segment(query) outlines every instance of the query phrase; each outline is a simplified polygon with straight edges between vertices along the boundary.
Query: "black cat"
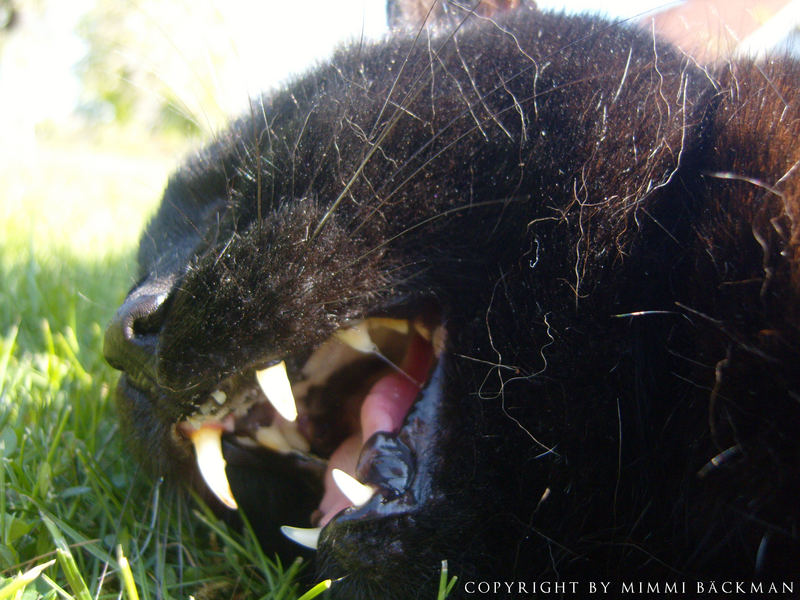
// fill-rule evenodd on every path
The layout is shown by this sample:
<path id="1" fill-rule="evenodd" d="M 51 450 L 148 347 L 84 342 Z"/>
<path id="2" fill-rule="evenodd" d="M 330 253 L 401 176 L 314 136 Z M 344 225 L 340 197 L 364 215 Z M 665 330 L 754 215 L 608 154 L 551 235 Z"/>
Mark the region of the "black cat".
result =
<path id="1" fill-rule="evenodd" d="M 781 578 L 798 572 L 800 497 L 800 147 L 800 68 L 790 59 L 732 63 L 710 73 L 651 35 L 599 20 L 521 10 L 499 19 L 473 17 L 437 35 L 399 36 L 383 44 L 354 46 L 277 92 L 253 103 L 251 111 L 171 177 L 160 208 L 140 239 L 140 278 L 107 331 L 105 351 L 109 364 L 123 371 L 118 388 L 120 411 L 132 445 L 155 472 L 189 480 L 225 513 L 238 506 L 253 522 L 265 547 L 292 555 L 298 551 L 281 533 L 315 547 L 320 577 L 345 577 L 332 588 L 337 598 L 415 598 L 438 573 L 443 558 L 463 580 L 664 580 Z"/>

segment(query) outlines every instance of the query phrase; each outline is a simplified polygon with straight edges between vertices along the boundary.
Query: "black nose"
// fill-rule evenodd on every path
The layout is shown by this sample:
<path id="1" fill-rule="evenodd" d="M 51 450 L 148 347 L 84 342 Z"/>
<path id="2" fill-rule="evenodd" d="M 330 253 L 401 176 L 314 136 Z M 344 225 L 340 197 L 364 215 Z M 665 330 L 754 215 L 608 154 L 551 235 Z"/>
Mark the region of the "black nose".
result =
<path id="1" fill-rule="evenodd" d="M 113 367 L 135 376 L 143 376 L 155 379 L 155 364 L 158 334 L 165 319 L 167 299 L 172 288 L 172 280 L 147 280 L 132 291 L 118 310 L 106 330 L 103 349 L 106 360 Z"/>

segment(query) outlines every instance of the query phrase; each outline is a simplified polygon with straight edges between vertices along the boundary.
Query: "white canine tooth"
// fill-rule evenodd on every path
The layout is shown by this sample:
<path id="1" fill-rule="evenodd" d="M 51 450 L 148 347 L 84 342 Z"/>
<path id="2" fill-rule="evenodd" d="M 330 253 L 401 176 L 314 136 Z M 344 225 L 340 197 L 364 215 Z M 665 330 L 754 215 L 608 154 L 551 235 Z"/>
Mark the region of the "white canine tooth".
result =
<path id="1" fill-rule="evenodd" d="M 356 350 L 363 353 L 374 353 L 378 352 L 378 348 L 369 335 L 367 324 L 366 322 L 360 322 L 352 327 L 345 329 L 338 330 L 334 335 L 342 342 Z"/>
<path id="2" fill-rule="evenodd" d="M 286 370 L 285 361 L 279 363 L 255 373 L 259 385 L 267 398 L 280 415 L 285 419 L 289 421 L 294 421 L 297 416 L 297 411 L 293 394 Z"/>
<path id="3" fill-rule="evenodd" d="M 312 528 L 299 528 L 285 525 L 280 527 L 281 532 L 290 540 L 302 546 L 316 550 L 322 527 Z"/>
<path id="4" fill-rule="evenodd" d="M 335 467 L 332 471 L 332 476 L 334 481 L 340 490 L 355 507 L 359 507 L 363 505 L 373 496 L 374 492 L 373 488 L 362 483 L 347 473 Z"/>
<path id="5" fill-rule="evenodd" d="M 220 390 L 217 390 L 213 392 L 212 391 L 211 396 L 215 402 L 219 405 L 223 405 L 226 401 L 227 397 L 226 393 Z"/>
<path id="6" fill-rule="evenodd" d="M 198 468 L 204 480 L 213 493 L 228 507 L 236 510 L 238 507 L 231 491 L 225 470 L 226 463 L 222 453 L 221 441 L 222 429 L 216 426 L 202 426 L 188 434 L 194 446 Z"/>

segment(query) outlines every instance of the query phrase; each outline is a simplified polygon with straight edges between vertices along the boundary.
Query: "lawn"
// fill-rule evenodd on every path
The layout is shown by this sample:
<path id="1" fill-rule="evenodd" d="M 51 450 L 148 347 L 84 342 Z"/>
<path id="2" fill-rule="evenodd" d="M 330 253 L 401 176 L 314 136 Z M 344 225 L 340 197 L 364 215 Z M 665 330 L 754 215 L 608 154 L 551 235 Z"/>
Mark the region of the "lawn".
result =
<path id="1" fill-rule="evenodd" d="M 91 146 L 73 143 L 41 145 L 3 161 L 0 170 L 0 213 L 3 235 L 0 244 L 0 569 L 0 598 L 119 598 L 126 561 L 135 583 L 125 593 L 126 598 L 247 597 L 295 599 L 299 592 L 282 570 L 271 565 L 248 537 L 228 531 L 195 501 L 178 498 L 166 487 L 143 476 L 130 461 L 119 433 L 112 396 L 116 374 L 102 361 L 103 328 L 134 279 L 133 257 L 138 233 L 155 204 L 169 170 L 180 154 L 173 151 L 142 154 L 99 150 Z M 19 574 L 38 575 L 23 591 L 16 591 L 27 579 Z"/>
<path id="2" fill-rule="evenodd" d="M 139 598 L 220 598 L 307 599 L 318 595 L 317 587 L 303 595 L 309 585 L 292 582 L 303 564 L 275 565 L 247 533 L 230 531 L 193 498 L 186 498 L 140 472 L 129 458 L 117 425 L 113 396 L 116 375 L 102 360 L 103 329 L 134 279 L 134 254 L 138 233 L 154 207 L 169 171 L 183 153 L 173 147 L 120 150 L 119 144 L 110 149 L 77 142 L 39 145 L 0 161 L 0 216 L 3 234 L 0 244 L 0 531 L 0 600 Z"/>

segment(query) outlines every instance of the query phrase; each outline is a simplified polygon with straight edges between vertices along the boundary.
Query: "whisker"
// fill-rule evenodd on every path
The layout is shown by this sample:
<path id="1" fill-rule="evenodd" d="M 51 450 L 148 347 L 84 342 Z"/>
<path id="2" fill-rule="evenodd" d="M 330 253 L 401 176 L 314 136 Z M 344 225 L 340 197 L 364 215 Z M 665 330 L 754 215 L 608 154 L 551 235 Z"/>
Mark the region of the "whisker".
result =
<path id="1" fill-rule="evenodd" d="M 363 217 L 353 231 L 355 233 L 368 223 L 375 213 L 385 206 L 398 191 L 447 150 L 457 144 L 477 130 L 483 131 L 483 126 L 492 121 L 496 122 L 508 136 L 508 131 L 499 123 L 497 118 L 510 110 L 518 110 L 522 103 L 533 102 L 536 106 L 536 100 L 549 94 L 564 90 L 569 86 L 581 84 L 590 81 L 592 77 L 577 79 L 541 92 L 534 91 L 533 95 L 520 100 L 513 97 L 510 105 L 493 113 L 485 107 L 486 100 L 496 93 L 507 90 L 508 85 L 520 77 L 533 71 L 539 72 L 539 63 L 527 54 L 522 53 L 533 62 L 530 66 L 520 70 L 509 77 L 501 80 L 498 85 L 479 96 L 477 100 L 467 105 L 465 109 L 450 120 L 443 128 L 436 132 L 417 148 L 395 172 L 387 177 L 384 184 L 378 191 L 378 197 L 383 196 L 384 192 L 400 173 L 413 163 L 416 158 L 450 130 L 468 114 L 474 115 L 474 109 L 483 104 L 490 116 L 480 121 L 476 119 L 476 125 L 468 129 L 461 135 L 428 159 L 404 179 L 387 195 Z M 539 62 L 546 61 L 594 35 L 598 35 L 614 25 L 609 25 L 578 38 L 555 51 L 541 58 Z M 433 56 L 438 57 L 442 51 L 445 44 L 453 38 L 451 34 Z M 625 66 L 626 78 L 632 76 L 628 59 Z M 358 174 L 362 171 L 366 161 L 358 168 Z M 519 43 L 513 35 L 509 34 L 519 47 Z M 468 75 L 470 70 L 464 65 Z M 621 91 L 621 83 L 616 92 Z M 602 73 L 595 76 L 601 77 Z M 415 79 L 414 84 L 419 82 Z"/>
<path id="2" fill-rule="evenodd" d="M 441 0 L 434 0 L 428 10 L 423 22 L 419 28 L 409 50 L 406 54 L 397 75 L 393 81 L 389 91 L 386 95 L 384 103 L 376 117 L 373 127 L 368 137 L 372 139 L 378 127 L 382 117 L 390 101 L 396 87 L 407 65 L 411 54 L 416 46 L 418 41 L 428 22 L 433 11 Z M 400 105 L 404 104 L 401 100 Z"/>
<path id="3" fill-rule="evenodd" d="M 403 111 L 395 110 L 376 141 L 370 148 L 343 189 L 326 212 L 310 237 L 310 243 L 314 240 L 338 206 L 347 194 L 363 171 L 365 167 L 382 143 L 392 131 L 402 116 Z M 402 107 L 409 102 L 414 99 L 421 93 L 423 86 L 416 86 L 422 76 L 421 72 L 415 79 L 411 81 L 411 86 L 409 91 L 400 103 Z M 474 8 L 450 33 L 444 40 L 435 54 L 437 57 L 466 21 L 470 15 L 474 13 Z M 413 42 L 400 71 L 394 80 L 387 101 L 395 87 L 420 36 L 423 27 L 419 31 Z M 379 117 L 373 127 L 373 133 L 378 125 Z M 383 114 L 384 109 L 382 107 L 379 116 Z M 434 1 L 431 9 L 436 5 Z"/>
<path id="4" fill-rule="evenodd" d="M 260 234 L 262 224 L 262 165 L 261 138 L 264 132 L 269 129 L 265 126 L 260 135 L 257 129 L 257 123 L 254 113 L 252 99 L 249 103 L 250 114 L 252 123 L 253 142 L 255 146 L 256 156 L 256 169 L 257 189 L 256 194 L 257 216 L 257 229 Z"/>
<path id="5" fill-rule="evenodd" d="M 384 206 L 406 185 L 411 181 L 429 165 L 449 150 L 462 142 L 467 137 L 480 129 L 480 125 L 485 124 L 510 111 L 517 110 L 520 101 L 515 100 L 508 106 L 494 113 L 491 117 L 487 117 L 481 122 L 471 127 L 427 159 L 404 179 L 386 196 L 382 198 L 378 205 L 373 207 L 368 214 L 361 218 L 359 225 L 351 233 L 356 233 Z M 450 129 L 456 125 L 461 118 L 468 114 L 470 110 L 466 109 L 455 117 L 442 129 L 431 137 L 416 150 L 395 173 L 399 173 L 412 163 L 414 159 L 422 153 Z M 565 90 L 568 86 L 581 84 L 591 78 L 587 78 L 583 80 L 574 80 L 561 86 L 521 99 L 522 104 L 547 95 Z M 503 87 L 497 86 L 490 94 Z M 377 191 L 379 195 L 387 184 Z"/>
<path id="6" fill-rule="evenodd" d="M 398 239 L 436 220 L 450 216 L 461 211 L 501 204 L 505 204 L 516 201 L 523 201 L 524 198 L 509 197 L 489 200 L 451 208 L 422 220 L 394 235 L 368 250 L 352 261 L 341 268 L 340 271 L 351 267 L 383 248 L 389 245 Z"/>

